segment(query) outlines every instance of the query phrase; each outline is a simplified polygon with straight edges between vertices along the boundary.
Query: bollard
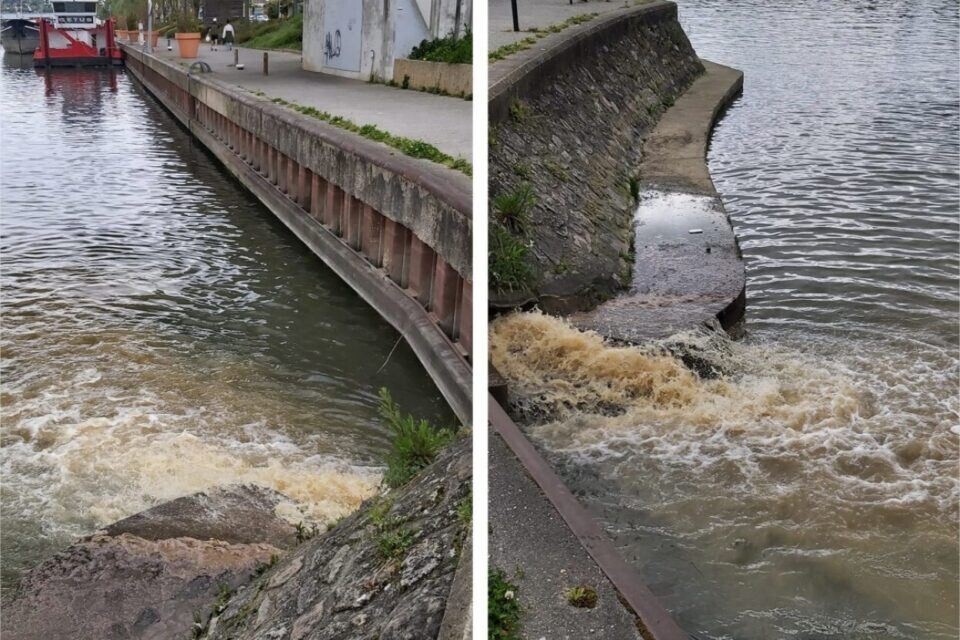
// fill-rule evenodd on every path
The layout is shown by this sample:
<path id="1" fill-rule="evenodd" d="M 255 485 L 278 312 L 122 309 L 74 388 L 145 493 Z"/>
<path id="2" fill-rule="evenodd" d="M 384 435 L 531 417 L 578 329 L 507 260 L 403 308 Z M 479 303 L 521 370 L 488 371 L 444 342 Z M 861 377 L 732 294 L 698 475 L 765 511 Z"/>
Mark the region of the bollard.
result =
<path id="1" fill-rule="evenodd" d="M 233 52 L 234 53 L 234 57 L 233 66 L 236 67 L 238 66 L 239 49 L 235 48 Z"/>
<path id="2" fill-rule="evenodd" d="M 263 56 L 263 74 L 265 75 L 269 75 L 268 72 L 268 52 L 264 51 Z"/>

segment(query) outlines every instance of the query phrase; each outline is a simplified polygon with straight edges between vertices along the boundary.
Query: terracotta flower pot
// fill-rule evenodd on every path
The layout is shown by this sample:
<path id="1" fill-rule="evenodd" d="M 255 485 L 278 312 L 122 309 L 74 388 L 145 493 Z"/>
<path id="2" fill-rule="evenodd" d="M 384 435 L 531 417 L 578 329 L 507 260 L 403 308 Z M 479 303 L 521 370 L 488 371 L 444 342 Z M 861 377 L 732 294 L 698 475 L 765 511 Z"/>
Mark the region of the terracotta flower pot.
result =
<path id="1" fill-rule="evenodd" d="M 150 47 L 155 49 L 158 45 L 159 37 L 160 36 L 159 31 L 154 30 L 154 31 L 145 32 L 145 37 L 149 37 Z"/>
<path id="2" fill-rule="evenodd" d="M 176 33 L 175 37 L 177 41 L 179 52 L 181 58 L 196 58 L 198 54 L 201 39 L 201 35 L 198 31 L 194 33 Z"/>

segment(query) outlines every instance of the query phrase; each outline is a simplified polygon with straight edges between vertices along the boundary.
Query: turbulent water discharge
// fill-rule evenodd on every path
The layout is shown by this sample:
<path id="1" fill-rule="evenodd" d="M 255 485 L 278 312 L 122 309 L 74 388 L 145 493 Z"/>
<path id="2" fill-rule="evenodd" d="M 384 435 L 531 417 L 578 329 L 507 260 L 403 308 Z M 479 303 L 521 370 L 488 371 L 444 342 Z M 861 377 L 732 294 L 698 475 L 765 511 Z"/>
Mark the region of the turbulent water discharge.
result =
<path id="1" fill-rule="evenodd" d="M 279 489 L 293 499 L 285 516 L 323 523 L 349 512 L 376 489 L 389 440 L 377 417 L 377 388 L 387 385 L 407 412 L 451 420 L 439 395 L 411 352 L 401 344 L 380 372 L 399 336 L 262 208 L 121 72 L 57 70 L 45 75 L 5 57 L 0 88 L 2 179 L 2 460 L 3 587 L 9 588 L 23 569 L 94 528 L 171 498 L 225 483 L 251 482 Z"/>
<path id="2" fill-rule="evenodd" d="M 622 550 L 685 628 L 703 638 L 770 639 L 956 638 L 958 634 L 958 295 L 958 26 L 956 2 L 769 2 L 681 0 L 680 18 L 700 56 L 745 70 L 745 94 L 729 111 L 712 138 L 710 168 L 744 248 L 748 280 L 747 338 L 737 344 L 691 334 L 646 348 L 617 348 L 545 315 L 530 314 L 501 318 L 491 329 L 492 362 L 508 379 L 526 429 L 555 461 L 565 479 L 601 517 Z M 713 377 L 699 378 L 668 353 L 682 342 Z"/>

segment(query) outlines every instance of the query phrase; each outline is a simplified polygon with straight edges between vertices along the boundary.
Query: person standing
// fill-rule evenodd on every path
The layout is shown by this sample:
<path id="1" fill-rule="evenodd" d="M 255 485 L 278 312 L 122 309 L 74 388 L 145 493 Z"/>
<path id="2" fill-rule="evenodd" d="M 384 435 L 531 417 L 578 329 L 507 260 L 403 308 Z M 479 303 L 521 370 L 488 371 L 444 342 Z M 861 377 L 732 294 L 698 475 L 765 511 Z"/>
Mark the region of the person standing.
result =
<path id="1" fill-rule="evenodd" d="M 224 44 L 228 45 L 228 50 L 232 50 L 232 46 L 235 38 L 235 33 L 234 28 L 229 18 L 223 28 L 222 40 Z"/>

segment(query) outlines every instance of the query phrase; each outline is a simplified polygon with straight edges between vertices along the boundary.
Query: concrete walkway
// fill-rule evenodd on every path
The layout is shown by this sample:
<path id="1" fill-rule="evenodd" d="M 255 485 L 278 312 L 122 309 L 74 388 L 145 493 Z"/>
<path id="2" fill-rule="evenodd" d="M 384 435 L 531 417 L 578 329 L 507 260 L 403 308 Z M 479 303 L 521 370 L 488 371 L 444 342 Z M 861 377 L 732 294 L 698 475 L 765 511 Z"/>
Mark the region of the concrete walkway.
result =
<path id="1" fill-rule="evenodd" d="M 618 1 L 608 0 L 575 0 L 571 3 L 567 0 L 518 0 L 519 33 L 513 31 L 511 4 L 510 0 L 488 0 L 489 38 L 490 50 L 521 40 L 529 35 L 528 31 L 534 28 L 541 28 L 562 22 L 569 18 L 583 14 L 596 13 L 600 14 L 625 8 L 623 0 Z"/>
<path id="2" fill-rule="evenodd" d="M 491 569 L 502 569 L 510 582 L 517 585 L 517 596 L 521 609 L 521 637 L 525 640 L 579 640 L 585 638 L 640 639 L 634 616 L 621 603 L 613 586 L 499 435 L 491 428 L 489 438 L 489 556 Z M 598 594 L 597 606 L 593 609 L 577 608 L 567 602 L 565 592 L 575 586 L 591 586 Z"/>
<path id="3" fill-rule="evenodd" d="M 580 329 L 592 330 L 620 342 L 639 343 L 660 339 L 719 320 L 724 329 L 737 336 L 744 311 L 745 267 L 734 230 L 711 180 L 705 156 L 714 123 L 721 112 L 742 90 L 743 72 L 703 60 L 705 71 L 665 114 L 645 142 L 641 167 L 641 199 L 635 223 L 635 265 L 629 290 L 590 311 L 572 314 L 568 319 Z"/>
<path id="4" fill-rule="evenodd" d="M 208 43 L 202 43 L 197 60 L 179 59 L 175 42 L 172 51 L 166 51 L 166 40 L 161 40 L 155 55 L 163 59 L 188 66 L 198 60 L 209 63 L 213 71 L 212 78 L 252 91 L 260 91 L 270 98 L 279 98 L 347 118 L 360 125 L 372 124 L 394 135 L 425 141 L 451 156 L 470 160 L 472 147 L 472 102 L 459 98 L 442 96 L 302 70 L 300 54 L 269 51 L 269 75 L 262 75 L 263 50 L 239 48 L 239 62 L 246 67 L 241 71 L 233 67 L 234 52 L 222 47 L 212 52 Z"/>

